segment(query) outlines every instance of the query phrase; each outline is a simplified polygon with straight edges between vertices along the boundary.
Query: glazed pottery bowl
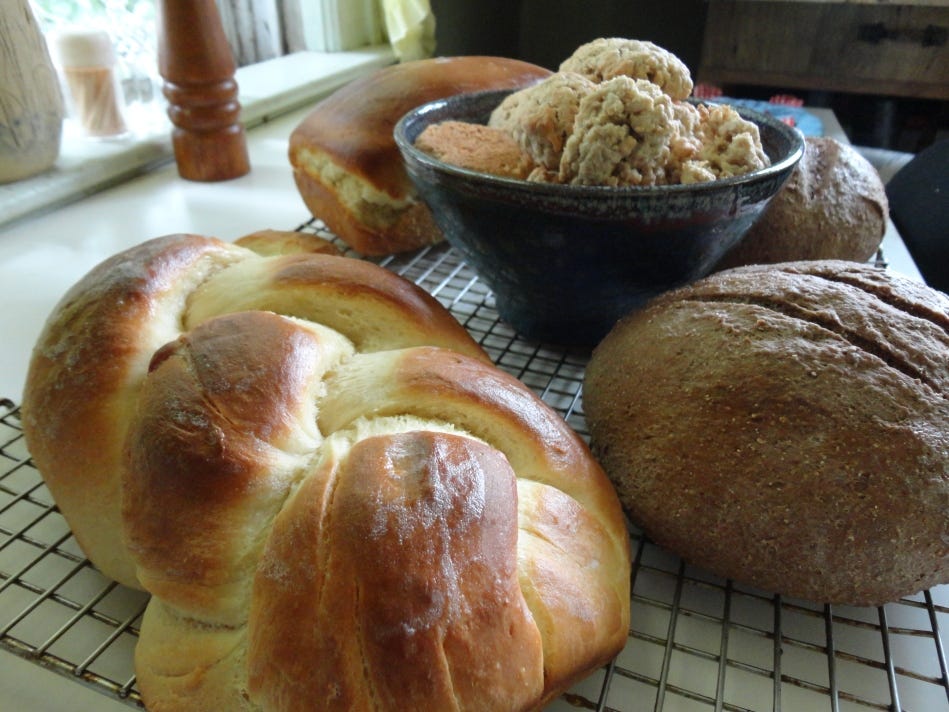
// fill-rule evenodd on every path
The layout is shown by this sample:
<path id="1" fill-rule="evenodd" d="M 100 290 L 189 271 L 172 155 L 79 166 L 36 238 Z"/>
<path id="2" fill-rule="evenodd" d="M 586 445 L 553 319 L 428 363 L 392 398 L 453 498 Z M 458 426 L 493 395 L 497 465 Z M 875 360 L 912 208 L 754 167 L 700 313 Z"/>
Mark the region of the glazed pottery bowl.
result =
<path id="1" fill-rule="evenodd" d="M 451 119 L 482 124 L 510 90 L 458 95 L 426 104 L 406 114 L 395 127 L 395 136 L 409 175 L 447 239 L 493 291 L 500 316 L 525 338 L 567 345 L 592 345 L 598 342 L 620 318 L 658 294 L 707 275 L 723 255 L 738 242 L 784 183 L 804 151 L 803 137 L 797 130 L 767 115 L 737 106 L 740 115 L 756 123 L 772 166 L 745 175 L 696 184 L 643 187 L 578 186 L 530 182 L 471 171 L 441 161 L 415 147 L 415 139 L 428 125 Z"/>

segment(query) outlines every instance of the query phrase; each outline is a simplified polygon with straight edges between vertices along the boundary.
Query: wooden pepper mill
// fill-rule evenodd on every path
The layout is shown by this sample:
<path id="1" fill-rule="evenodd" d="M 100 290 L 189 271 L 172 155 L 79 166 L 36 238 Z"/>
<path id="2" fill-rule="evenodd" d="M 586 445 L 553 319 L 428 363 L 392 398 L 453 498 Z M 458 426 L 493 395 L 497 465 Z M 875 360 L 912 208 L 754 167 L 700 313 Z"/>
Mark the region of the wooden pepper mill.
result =
<path id="1" fill-rule="evenodd" d="M 168 114 L 173 126 L 172 141 L 179 174 L 183 178 L 196 181 L 221 181 L 242 176 L 250 170 L 245 131 L 239 120 L 238 86 L 234 78 L 236 66 L 223 29 L 220 15 L 214 0 L 160 0 L 158 53 L 159 71 L 164 80 L 163 92 L 169 103 Z"/>

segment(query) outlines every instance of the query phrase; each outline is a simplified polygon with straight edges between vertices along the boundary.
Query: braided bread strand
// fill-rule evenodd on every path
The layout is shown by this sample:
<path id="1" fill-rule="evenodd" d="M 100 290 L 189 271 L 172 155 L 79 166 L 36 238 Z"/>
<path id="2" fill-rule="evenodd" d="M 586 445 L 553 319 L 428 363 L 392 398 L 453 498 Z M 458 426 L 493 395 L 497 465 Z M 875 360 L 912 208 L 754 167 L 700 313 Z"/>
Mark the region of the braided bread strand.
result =
<path id="1" fill-rule="evenodd" d="M 107 575 L 152 593 L 136 651 L 136 670 L 144 699 L 151 710 L 204 709 L 534 709 L 617 653 L 626 640 L 629 611 L 629 552 L 625 524 L 614 492 L 583 442 L 523 384 L 497 369 L 459 324 L 434 299 L 404 279 L 369 263 L 328 255 L 261 256 L 242 247 L 199 236 L 177 234 L 145 243 L 101 264 L 66 295 L 48 322 L 34 352 L 23 405 L 25 434 L 35 462 L 87 556 Z"/>

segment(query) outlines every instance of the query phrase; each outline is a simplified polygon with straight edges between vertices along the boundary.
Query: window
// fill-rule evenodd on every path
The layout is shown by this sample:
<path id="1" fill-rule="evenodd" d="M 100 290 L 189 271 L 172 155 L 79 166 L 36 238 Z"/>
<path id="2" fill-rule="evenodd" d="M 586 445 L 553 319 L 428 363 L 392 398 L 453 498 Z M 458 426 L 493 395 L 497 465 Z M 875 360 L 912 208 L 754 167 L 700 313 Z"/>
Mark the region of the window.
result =
<path id="1" fill-rule="evenodd" d="M 307 50 L 335 52 L 384 43 L 387 38 L 391 39 L 397 54 L 407 59 L 431 54 L 434 48 L 434 23 L 429 0 L 217 0 L 223 26 L 239 67 L 293 52 Z M 140 71 L 144 65 L 154 66 L 156 49 L 155 36 L 156 0 L 31 0 L 39 22 L 45 31 L 72 24 L 101 27 L 112 34 L 120 61 Z"/>
<path id="2" fill-rule="evenodd" d="M 223 27 L 238 67 L 253 65 L 299 51 L 340 52 L 385 44 L 388 35 L 395 37 L 392 44 L 397 58 L 416 58 L 434 50 L 434 22 L 428 0 L 216 0 Z M 30 0 L 39 23 L 49 39 L 55 57 L 56 33 L 71 26 L 105 31 L 112 42 L 117 60 L 114 69 L 129 125 L 150 131 L 164 120 L 164 102 L 157 62 L 159 0 Z"/>
<path id="3" fill-rule="evenodd" d="M 138 14 L 144 12 L 151 15 L 154 11 L 154 0 L 31 0 L 38 18 L 49 26 L 65 23 L 84 23 L 93 20 L 123 20 L 127 13 Z"/>
<path id="4" fill-rule="evenodd" d="M 148 106 L 155 101 L 160 84 L 157 69 L 157 49 L 155 25 L 155 0 L 30 0 L 37 20 L 48 37 L 60 30 L 73 26 L 106 30 L 112 39 L 117 61 L 115 70 L 127 106 L 134 112 L 139 106 Z"/>

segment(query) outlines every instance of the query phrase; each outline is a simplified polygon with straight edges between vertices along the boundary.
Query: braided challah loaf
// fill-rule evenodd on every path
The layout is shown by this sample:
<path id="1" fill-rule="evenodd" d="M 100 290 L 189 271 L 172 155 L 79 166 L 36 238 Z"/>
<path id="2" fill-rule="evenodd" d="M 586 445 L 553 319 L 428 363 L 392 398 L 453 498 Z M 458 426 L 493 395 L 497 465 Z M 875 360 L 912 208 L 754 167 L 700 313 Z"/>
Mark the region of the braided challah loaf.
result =
<path id="1" fill-rule="evenodd" d="M 151 710 L 428 709 L 516 710 L 537 708 L 619 652 L 628 634 L 630 564 L 626 528 L 614 491 L 578 436 L 523 384 L 498 369 L 449 313 L 420 288 L 378 266 L 344 257 L 311 254 L 265 257 L 237 245 L 191 234 L 154 239 L 102 263 L 67 293 L 50 318 L 34 351 L 23 406 L 25 436 L 35 462 L 85 553 L 106 575 L 152 593 L 136 650 L 136 672 L 145 703 Z"/>

